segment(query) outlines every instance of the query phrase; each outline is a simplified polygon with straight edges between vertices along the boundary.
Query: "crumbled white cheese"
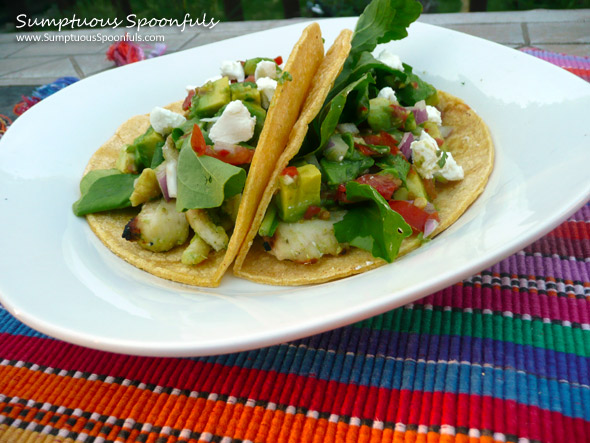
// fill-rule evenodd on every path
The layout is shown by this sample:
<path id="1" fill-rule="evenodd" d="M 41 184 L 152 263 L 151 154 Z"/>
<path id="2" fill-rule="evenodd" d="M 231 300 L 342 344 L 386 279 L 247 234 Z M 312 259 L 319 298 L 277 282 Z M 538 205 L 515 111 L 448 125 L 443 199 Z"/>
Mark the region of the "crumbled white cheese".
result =
<path id="1" fill-rule="evenodd" d="M 396 98 L 395 91 L 390 87 L 384 87 L 379 91 L 378 96 L 378 97 L 387 99 L 391 102 L 396 103 L 398 103 L 397 96 Z"/>
<path id="2" fill-rule="evenodd" d="M 400 57 L 384 49 L 378 56 L 377 59 L 386 65 L 396 70 L 403 71 L 403 66 Z"/>
<path id="3" fill-rule="evenodd" d="M 273 79 L 277 79 L 277 71 L 276 67 L 277 67 L 276 63 L 272 61 L 262 60 L 257 64 L 255 72 L 255 79 L 257 82 L 259 78 L 268 77 Z"/>
<path id="4" fill-rule="evenodd" d="M 160 107 L 154 107 L 150 114 L 150 123 L 154 130 L 164 136 L 171 132 L 173 128 L 177 127 L 181 125 L 186 122 L 186 118 L 180 114 L 171 111 Z"/>
<path id="5" fill-rule="evenodd" d="M 427 132 L 423 130 L 418 140 L 413 141 L 410 146 L 415 167 L 420 176 L 426 179 L 430 179 L 436 177 L 441 177 L 447 180 L 463 180 L 464 174 L 462 167 L 457 164 L 450 152 L 446 152 L 447 157 L 443 168 L 439 167 L 438 162 L 441 158 L 444 152 L 439 148 L 435 139 L 430 136 Z"/>
<path id="6" fill-rule="evenodd" d="M 428 119 L 428 121 L 432 122 L 438 125 L 442 125 L 442 122 L 441 113 L 438 109 L 433 106 L 427 105 L 426 108 Z"/>
<path id="7" fill-rule="evenodd" d="M 221 75 L 227 77 L 231 80 L 236 80 L 239 82 L 243 82 L 245 78 L 245 75 L 243 67 L 241 63 L 237 61 L 232 61 L 226 60 L 221 63 Z"/>
<path id="8" fill-rule="evenodd" d="M 220 142 L 232 144 L 248 141 L 253 135 L 256 122 L 256 118 L 250 115 L 248 109 L 244 106 L 242 102 L 238 100 L 234 100 L 228 104 L 219 118 L 210 129 L 209 136 L 214 143 Z"/>
<path id="9" fill-rule="evenodd" d="M 277 86 L 277 81 L 273 79 L 267 77 L 263 77 L 256 80 L 257 87 L 261 94 L 262 104 L 263 108 L 267 109 L 273 96 Z"/>

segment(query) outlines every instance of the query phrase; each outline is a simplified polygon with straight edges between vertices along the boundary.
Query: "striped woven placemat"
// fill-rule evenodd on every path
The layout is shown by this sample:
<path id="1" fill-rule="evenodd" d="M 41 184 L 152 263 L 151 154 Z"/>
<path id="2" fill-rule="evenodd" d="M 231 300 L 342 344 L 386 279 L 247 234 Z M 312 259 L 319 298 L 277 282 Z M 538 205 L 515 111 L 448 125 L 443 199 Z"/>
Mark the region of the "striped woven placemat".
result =
<path id="1" fill-rule="evenodd" d="M 278 346 L 221 356 L 189 359 L 135 357 L 92 350 L 49 338 L 23 325 L 0 308 L 0 442 L 130 441 L 151 442 L 187 441 L 334 442 L 370 441 L 375 442 L 494 442 L 517 441 L 590 442 L 590 203 L 568 220 L 542 239 L 481 273 L 416 302 L 356 324 Z"/>

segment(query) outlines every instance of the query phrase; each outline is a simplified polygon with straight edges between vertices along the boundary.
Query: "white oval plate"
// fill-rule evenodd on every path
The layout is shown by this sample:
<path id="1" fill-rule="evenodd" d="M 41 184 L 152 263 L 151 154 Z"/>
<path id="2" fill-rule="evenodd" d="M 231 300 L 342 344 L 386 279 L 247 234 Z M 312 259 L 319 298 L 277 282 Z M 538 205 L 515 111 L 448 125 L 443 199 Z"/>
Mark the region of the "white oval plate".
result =
<path id="1" fill-rule="evenodd" d="M 496 147 L 495 169 L 483 194 L 453 226 L 428 244 L 396 262 L 361 275 L 326 284 L 294 288 L 259 285 L 227 275 L 218 289 L 201 289 L 168 282 L 134 268 L 111 253 L 92 233 L 84 218 L 74 217 L 70 206 L 78 197 L 78 185 L 89 156 L 128 118 L 184 97 L 186 84 L 197 84 L 216 74 L 222 59 L 242 59 L 262 55 L 287 55 L 306 24 L 300 24 L 241 37 L 111 70 L 85 79 L 44 100 L 18 119 L 0 142 L 0 301 L 16 318 L 41 332 L 70 342 L 107 351 L 154 356 L 193 356 L 218 354 L 266 346 L 328 330 L 389 310 L 448 286 L 504 258 L 551 230 L 582 205 L 590 194 L 590 128 L 587 121 L 590 108 L 590 85 L 570 73 L 526 54 L 490 42 L 434 26 L 418 23 L 411 26 L 408 39 L 387 45 L 422 76 L 438 88 L 461 97 L 477 111 L 489 125 Z M 354 28 L 355 19 L 334 19 L 320 22 L 328 46 L 343 27 Z"/>

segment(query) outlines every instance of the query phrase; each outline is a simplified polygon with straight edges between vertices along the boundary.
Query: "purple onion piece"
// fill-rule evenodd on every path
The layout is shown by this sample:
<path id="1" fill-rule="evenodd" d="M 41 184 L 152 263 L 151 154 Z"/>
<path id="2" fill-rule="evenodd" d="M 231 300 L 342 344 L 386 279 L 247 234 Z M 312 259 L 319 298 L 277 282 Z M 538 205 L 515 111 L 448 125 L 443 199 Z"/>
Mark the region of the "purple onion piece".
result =
<path id="1" fill-rule="evenodd" d="M 430 236 L 440 223 L 436 220 L 431 218 L 432 219 L 428 219 L 425 223 L 424 230 L 424 237 L 426 237 Z"/>
<path id="2" fill-rule="evenodd" d="M 414 135 L 410 132 L 405 132 L 400 142 L 399 147 L 399 148 L 404 156 L 409 160 L 412 154 L 411 147 L 410 149 L 411 144 L 414 140 Z"/>
<path id="3" fill-rule="evenodd" d="M 428 113 L 426 109 L 427 108 L 422 109 L 418 109 L 416 108 L 411 112 L 413 112 L 415 119 L 417 125 L 419 125 L 427 121 L 428 121 Z"/>
<path id="4" fill-rule="evenodd" d="M 434 205 L 430 202 L 428 202 L 426 206 L 424 208 L 425 212 L 429 213 L 433 213 L 436 212 L 436 209 Z"/>
<path id="5" fill-rule="evenodd" d="M 156 176 L 161 190 L 164 198 L 168 203 L 170 201 L 170 197 L 168 191 L 166 175 L 166 169 L 165 164 L 164 166 L 156 169 Z"/>

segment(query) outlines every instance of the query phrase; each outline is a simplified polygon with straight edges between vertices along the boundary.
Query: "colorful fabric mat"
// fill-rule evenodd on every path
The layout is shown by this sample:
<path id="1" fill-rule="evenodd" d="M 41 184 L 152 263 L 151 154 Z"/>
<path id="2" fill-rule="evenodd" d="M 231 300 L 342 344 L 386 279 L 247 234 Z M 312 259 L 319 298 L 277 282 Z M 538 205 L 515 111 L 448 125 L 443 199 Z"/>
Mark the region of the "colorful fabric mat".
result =
<path id="1" fill-rule="evenodd" d="M 104 442 L 195 442 L 200 441 L 305 442 L 590 442 L 590 204 L 586 205 L 566 222 L 527 248 L 474 276 L 416 302 L 356 324 L 292 342 L 252 351 L 205 358 L 146 358 L 95 351 L 53 339 L 26 327 L 0 308 L 0 442 Z"/>

